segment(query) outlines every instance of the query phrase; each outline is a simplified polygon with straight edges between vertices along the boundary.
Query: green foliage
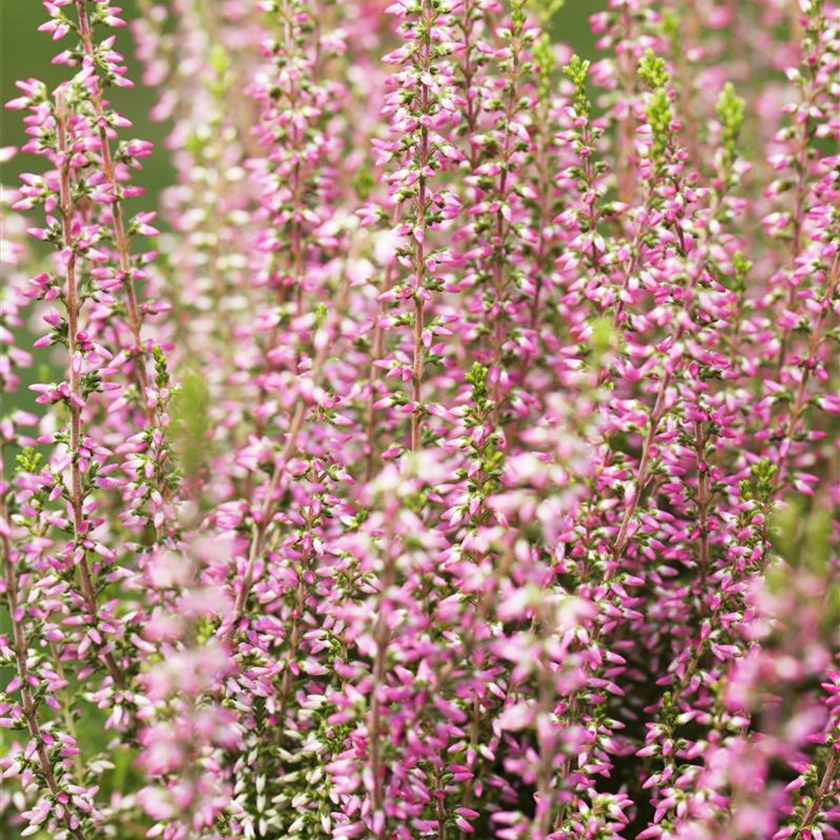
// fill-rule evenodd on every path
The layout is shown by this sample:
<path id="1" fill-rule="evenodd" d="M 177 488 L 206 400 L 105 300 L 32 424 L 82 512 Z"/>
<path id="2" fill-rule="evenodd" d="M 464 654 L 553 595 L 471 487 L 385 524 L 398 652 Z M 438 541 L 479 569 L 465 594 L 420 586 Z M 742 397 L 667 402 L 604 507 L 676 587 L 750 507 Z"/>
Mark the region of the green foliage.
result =
<path id="1" fill-rule="evenodd" d="M 739 251 L 732 255 L 732 263 L 734 271 L 732 286 L 733 290 L 741 294 L 746 289 L 746 279 L 753 266 L 753 262 L 747 259 L 741 251 Z"/>
<path id="2" fill-rule="evenodd" d="M 790 578 L 806 571 L 817 580 L 828 581 L 825 590 L 821 597 L 820 624 L 823 633 L 834 637 L 840 622 L 840 578 L 831 574 L 832 550 L 832 515 L 829 509 L 816 505 L 809 509 L 807 503 L 801 497 L 790 497 L 772 514 L 770 534 L 773 548 L 785 562 L 771 568 L 765 577 L 770 591 L 779 592 L 789 589 L 797 591 Z"/>
<path id="3" fill-rule="evenodd" d="M 638 74 L 641 79 L 652 91 L 656 91 L 665 87 L 669 81 L 669 75 L 665 67 L 665 63 L 664 59 L 657 57 L 651 49 L 647 49 L 640 62 Z"/>
<path id="4" fill-rule="evenodd" d="M 213 95 L 215 99 L 222 101 L 227 91 L 230 87 L 234 80 L 234 75 L 230 68 L 230 60 L 224 48 L 220 44 L 216 44 L 211 48 L 210 55 L 210 64 L 213 75 L 207 82 L 207 87 Z"/>
<path id="5" fill-rule="evenodd" d="M 746 104 L 744 100 L 736 95 L 733 85 L 728 81 L 724 86 L 716 105 L 716 112 L 721 128 L 721 140 L 725 164 L 730 167 L 737 156 L 737 143 L 745 120 Z"/>
<path id="6" fill-rule="evenodd" d="M 532 0 L 531 4 L 539 18 L 541 24 L 544 28 L 550 23 L 552 19 L 564 6 L 566 0 Z"/>
<path id="7" fill-rule="evenodd" d="M 775 477 L 779 468 L 766 457 L 752 467 L 750 471 L 750 479 L 741 481 L 740 486 L 740 492 L 742 500 L 746 501 L 754 499 L 763 504 L 767 504 L 772 497 L 774 491 Z"/>
<path id="8" fill-rule="evenodd" d="M 488 397 L 486 384 L 487 370 L 488 369 L 476 361 L 465 377 L 467 381 L 472 385 L 471 394 L 472 402 L 477 412 L 484 413 L 489 408 L 490 404 Z"/>
<path id="9" fill-rule="evenodd" d="M 602 316 L 591 322 L 591 333 L 589 343 L 591 350 L 593 367 L 600 369 L 604 366 L 605 358 L 610 352 L 617 348 L 621 339 L 621 333 L 615 329 L 612 318 L 608 316 Z"/>
<path id="10" fill-rule="evenodd" d="M 579 116 L 590 117 L 591 105 L 586 94 L 586 83 L 590 64 L 589 60 L 583 60 L 576 54 L 571 57 L 569 62 L 563 69 L 563 75 L 573 83 L 575 87 L 572 102 L 575 113 Z"/>
<path id="11" fill-rule="evenodd" d="M 829 510 L 818 507 L 808 511 L 800 498 L 791 498 L 772 515 L 772 540 L 775 549 L 791 566 L 806 569 L 821 577 L 828 575 L 831 552 L 831 514 Z"/>
<path id="12" fill-rule="evenodd" d="M 672 116 L 669 97 L 664 88 L 659 88 L 654 92 L 646 109 L 646 115 L 652 134 L 651 157 L 655 164 L 660 165 L 664 162 L 665 153 L 668 146 Z"/>
<path id="13" fill-rule="evenodd" d="M 667 8 L 662 10 L 661 17 L 661 28 L 663 33 L 670 43 L 672 55 L 678 55 L 681 49 L 680 32 L 680 15 L 672 9 Z"/>
<path id="14" fill-rule="evenodd" d="M 327 320 L 328 312 L 328 308 L 324 302 L 320 302 L 315 306 L 314 311 L 315 321 L 314 326 L 316 330 L 321 328 Z"/>
<path id="15" fill-rule="evenodd" d="M 101 373 L 97 370 L 93 370 L 82 375 L 81 380 L 81 395 L 84 400 L 92 393 L 100 392 L 102 384 Z"/>
<path id="16" fill-rule="evenodd" d="M 479 512 L 473 517 L 477 525 L 486 515 L 484 501 L 498 486 L 502 473 L 502 462 L 505 454 L 498 446 L 500 438 L 497 432 L 490 432 L 478 442 L 469 436 L 463 439 L 470 461 L 479 465 L 479 469 L 469 481 L 467 485 L 471 497 L 480 499 Z M 465 426 L 469 429 L 479 428 L 488 429 L 494 403 L 488 392 L 487 381 L 488 370 L 482 364 L 474 363 L 472 368 L 466 375 L 466 379 L 471 385 L 471 402 L 464 419 Z M 469 511 L 469 503 L 463 507 L 465 512 Z"/>
<path id="17" fill-rule="evenodd" d="M 174 448 L 183 473 L 188 477 L 195 476 L 199 474 L 209 454 L 207 436 L 210 426 L 209 406 L 210 402 L 209 388 L 202 374 L 195 369 L 189 368 L 181 375 L 181 382 L 170 403 L 170 412 L 172 420 L 172 436 Z"/>
<path id="18" fill-rule="evenodd" d="M 646 117 L 652 133 L 650 156 L 658 170 L 665 163 L 665 153 L 670 142 L 671 124 L 673 117 L 670 97 L 666 87 L 671 79 L 665 67 L 665 61 L 654 54 L 649 48 L 642 57 L 637 74 L 652 92 L 645 111 Z"/>
<path id="19" fill-rule="evenodd" d="M 230 60 L 223 46 L 219 44 L 214 44 L 211 48 L 209 56 L 210 65 L 214 73 L 218 76 L 225 74 L 230 68 Z"/>
<path id="20" fill-rule="evenodd" d="M 369 167 L 361 167 L 353 177 L 352 184 L 359 198 L 363 201 L 367 200 L 376 185 L 376 177 Z"/>
<path id="21" fill-rule="evenodd" d="M 41 454 L 37 452 L 31 447 L 25 447 L 16 457 L 16 472 L 29 473 L 33 474 L 38 472 L 43 458 Z"/>
<path id="22" fill-rule="evenodd" d="M 534 62 L 539 71 L 537 86 L 539 99 L 544 102 L 549 98 L 551 78 L 555 67 L 555 58 L 551 40 L 548 34 L 544 33 L 534 44 L 533 53 Z"/>
<path id="23" fill-rule="evenodd" d="M 528 0 L 512 0 L 511 5 L 511 20 L 513 33 L 518 36 L 521 32 L 527 20 L 527 14 L 524 8 L 528 5 Z"/>
<path id="24" fill-rule="evenodd" d="M 169 387 L 170 379 L 165 356 L 160 346 L 156 345 L 152 348 L 155 371 L 155 383 L 159 389 L 164 389 Z"/>

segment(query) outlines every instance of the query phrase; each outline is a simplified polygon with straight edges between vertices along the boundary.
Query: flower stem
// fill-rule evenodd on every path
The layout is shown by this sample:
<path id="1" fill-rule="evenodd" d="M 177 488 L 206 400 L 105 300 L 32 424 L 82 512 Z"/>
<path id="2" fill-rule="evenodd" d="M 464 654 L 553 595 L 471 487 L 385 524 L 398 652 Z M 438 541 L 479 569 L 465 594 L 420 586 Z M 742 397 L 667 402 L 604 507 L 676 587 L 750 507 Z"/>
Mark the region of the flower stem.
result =
<path id="1" fill-rule="evenodd" d="M 84 517 L 83 504 L 84 497 L 79 459 L 79 450 L 82 442 L 80 405 L 82 398 L 80 373 L 81 361 L 77 347 L 77 337 L 79 330 L 79 307 L 76 272 L 76 255 L 72 227 L 73 205 L 70 182 L 71 153 L 68 147 L 67 130 L 67 108 L 63 89 L 56 92 L 56 116 L 58 147 L 60 158 L 60 198 L 64 247 L 69 254 L 66 266 L 66 302 L 68 326 L 68 352 L 70 360 L 70 386 L 72 398 L 70 402 L 70 469 L 71 473 L 70 500 L 73 518 L 74 547 L 81 555 L 78 561 L 82 595 L 94 623 L 98 618 L 98 605 L 83 544 L 88 527 Z M 123 674 L 112 653 L 104 650 L 103 659 L 108 671 L 117 686 L 123 688 L 127 685 Z"/>

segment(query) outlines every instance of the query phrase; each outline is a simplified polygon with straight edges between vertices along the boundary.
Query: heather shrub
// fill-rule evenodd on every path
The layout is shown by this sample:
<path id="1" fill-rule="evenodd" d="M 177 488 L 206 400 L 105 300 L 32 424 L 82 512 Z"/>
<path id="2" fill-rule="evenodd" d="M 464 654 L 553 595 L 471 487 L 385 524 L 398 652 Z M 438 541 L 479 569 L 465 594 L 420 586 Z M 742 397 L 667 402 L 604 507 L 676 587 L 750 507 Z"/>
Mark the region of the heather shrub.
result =
<path id="1" fill-rule="evenodd" d="M 840 837 L 840 6 L 827 0 L 613 0 L 590 18 L 597 50 L 581 57 L 565 44 L 563 0 L 137 0 L 130 23 L 105 0 L 49 0 L 38 36 L 56 41 L 57 88 L 26 78 L 8 107 L 26 124 L 26 143 L 2 150 L 4 162 L 22 155 L 28 171 L 3 193 L 2 408 L 0 707 L 0 827 L 3 837 L 346 840 L 608 840 L 829 840 Z M 111 100 L 139 83 L 156 92 L 152 117 L 169 132 L 162 148 L 140 138 Z M 151 211 L 138 208 L 141 171 L 152 155 L 167 157 L 176 173 Z M 130 80 L 124 56 L 133 50 L 143 78 Z"/>

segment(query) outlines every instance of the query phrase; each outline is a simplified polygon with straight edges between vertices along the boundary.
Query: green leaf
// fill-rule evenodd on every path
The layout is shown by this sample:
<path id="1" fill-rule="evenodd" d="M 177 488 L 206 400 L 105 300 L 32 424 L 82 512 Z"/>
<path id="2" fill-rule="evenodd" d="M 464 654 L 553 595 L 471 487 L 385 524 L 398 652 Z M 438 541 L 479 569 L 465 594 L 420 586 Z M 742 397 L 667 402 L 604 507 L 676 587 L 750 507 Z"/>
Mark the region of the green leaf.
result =
<path id="1" fill-rule="evenodd" d="M 209 412 L 210 396 L 208 384 L 199 370 L 189 368 L 181 375 L 181 382 L 174 395 L 170 404 L 170 413 L 172 420 L 172 435 L 175 451 L 185 475 L 192 476 L 199 474 L 210 453 L 206 435 L 211 427 Z"/>

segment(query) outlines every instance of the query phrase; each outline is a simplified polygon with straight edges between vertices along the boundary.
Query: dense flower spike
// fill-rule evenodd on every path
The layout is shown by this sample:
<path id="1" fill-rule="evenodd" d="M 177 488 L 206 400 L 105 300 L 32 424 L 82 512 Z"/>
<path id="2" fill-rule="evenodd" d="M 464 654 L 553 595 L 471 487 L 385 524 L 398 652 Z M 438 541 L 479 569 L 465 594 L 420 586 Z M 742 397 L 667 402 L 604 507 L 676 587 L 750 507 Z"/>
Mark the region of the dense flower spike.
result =
<path id="1" fill-rule="evenodd" d="M 60 44 L 57 88 L 29 78 L 7 107 L 24 112 L 27 142 L 1 156 L 29 155 L 32 170 L 3 195 L 0 443 L 6 468 L 0 481 L 0 669 L 0 830 L 4 837 L 345 840 L 463 840 L 471 835 L 502 840 L 830 840 L 840 838 L 840 217 L 840 7 L 826 0 L 670 3 L 665 0 L 613 0 L 590 20 L 600 54 L 583 57 L 549 35 L 565 32 L 562 0 L 139 0 L 132 24 L 144 84 L 153 87 L 176 179 L 160 196 L 161 219 L 131 207 L 151 144 L 128 136 L 129 121 L 108 100 L 115 88 L 130 97 L 123 12 L 104 0 L 48 0 L 42 32 Z"/>

